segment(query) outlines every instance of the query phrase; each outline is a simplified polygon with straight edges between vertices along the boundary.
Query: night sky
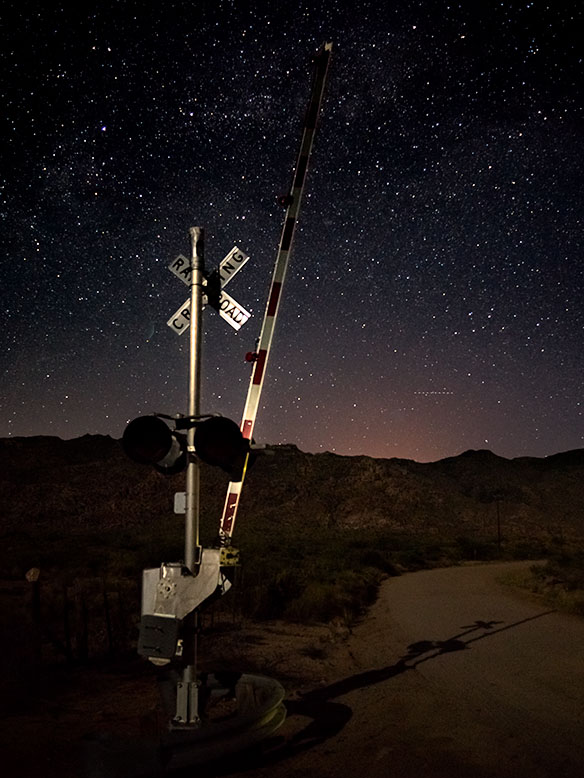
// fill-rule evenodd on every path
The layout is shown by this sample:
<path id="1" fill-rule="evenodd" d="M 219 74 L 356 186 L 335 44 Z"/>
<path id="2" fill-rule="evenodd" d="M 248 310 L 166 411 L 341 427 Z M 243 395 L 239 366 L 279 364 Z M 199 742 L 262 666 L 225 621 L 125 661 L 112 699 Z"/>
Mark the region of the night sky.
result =
<path id="1" fill-rule="evenodd" d="M 433 460 L 484 447 L 502 456 L 542 456 L 583 446 L 584 274 L 582 256 L 582 21 L 579 2 L 415 2 L 302 2 L 107 2 L 70 4 L 8 1 L 1 43 L 3 124 L 1 394 L 0 436 L 122 434 L 127 421 L 140 414 L 187 412 L 188 335 L 178 336 L 165 325 L 189 291 L 166 267 L 178 253 L 189 254 L 189 226 L 205 227 L 207 267 L 214 267 L 235 244 L 252 257 L 227 289 L 254 317 L 237 334 L 210 309 L 205 312 L 203 412 L 222 413 L 240 421 L 251 372 L 243 355 L 253 349 L 259 333 L 284 214 L 276 199 L 289 191 L 311 80 L 311 58 L 325 40 L 334 42 L 334 55 L 254 437 L 260 443 L 295 443 L 303 450 Z"/>

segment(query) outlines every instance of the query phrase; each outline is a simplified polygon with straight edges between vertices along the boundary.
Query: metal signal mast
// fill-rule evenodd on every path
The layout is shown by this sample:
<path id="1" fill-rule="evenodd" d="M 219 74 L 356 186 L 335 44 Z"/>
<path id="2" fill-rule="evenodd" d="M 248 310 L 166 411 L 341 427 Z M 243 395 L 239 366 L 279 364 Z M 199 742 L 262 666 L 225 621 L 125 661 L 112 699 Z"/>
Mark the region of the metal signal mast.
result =
<path id="1" fill-rule="evenodd" d="M 257 350 L 248 357 L 254 364 L 240 429 L 244 438 L 251 441 L 257 414 L 281 299 L 282 289 L 286 274 L 295 230 L 301 205 L 310 157 L 312 149 L 325 88 L 332 49 L 332 43 L 325 43 L 315 57 L 315 69 L 310 100 L 304 123 L 302 139 L 290 192 L 283 200 L 286 212 Z M 229 483 L 220 526 L 219 536 L 222 545 L 229 545 L 232 535 L 249 456 L 249 452 L 242 473 L 241 480 Z"/>

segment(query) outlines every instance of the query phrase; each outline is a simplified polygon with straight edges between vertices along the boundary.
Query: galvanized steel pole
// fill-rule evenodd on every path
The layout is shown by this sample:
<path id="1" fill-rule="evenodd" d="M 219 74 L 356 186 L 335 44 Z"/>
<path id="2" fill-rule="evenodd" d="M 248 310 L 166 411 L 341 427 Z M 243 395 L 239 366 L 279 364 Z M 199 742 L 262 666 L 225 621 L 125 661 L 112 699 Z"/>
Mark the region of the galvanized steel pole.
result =
<path id="1" fill-rule="evenodd" d="M 204 263 L 204 230 L 200 227 L 190 227 L 192 247 L 191 263 L 190 350 L 188 410 L 189 417 L 196 417 L 200 415 L 202 327 L 203 295 Z M 187 440 L 189 456 L 186 478 L 185 548 L 184 559 L 185 565 L 194 573 L 194 567 L 199 561 L 199 465 L 195 455 L 194 441 L 195 427 L 190 425 L 187 434 Z"/>
<path id="2" fill-rule="evenodd" d="M 189 368 L 188 414 L 191 419 L 200 416 L 202 323 L 204 266 L 204 230 L 200 227 L 191 227 L 190 232 L 192 245 L 191 264 L 190 343 Z M 186 725 L 196 725 L 200 723 L 198 708 L 197 655 L 197 637 L 198 615 L 196 610 L 185 618 L 183 625 L 183 660 L 185 664 L 183 668 L 182 679 L 177 685 L 176 712 L 176 721 Z M 199 463 L 196 457 L 194 444 L 195 426 L 190 425 L 187 432 L 188 462 L 186 478 L 186 495 L 184 563 L 191 573 L 196 574 L 195 566 L 200 562 L 201 549 L 199 543 L 200 474 Z"/>

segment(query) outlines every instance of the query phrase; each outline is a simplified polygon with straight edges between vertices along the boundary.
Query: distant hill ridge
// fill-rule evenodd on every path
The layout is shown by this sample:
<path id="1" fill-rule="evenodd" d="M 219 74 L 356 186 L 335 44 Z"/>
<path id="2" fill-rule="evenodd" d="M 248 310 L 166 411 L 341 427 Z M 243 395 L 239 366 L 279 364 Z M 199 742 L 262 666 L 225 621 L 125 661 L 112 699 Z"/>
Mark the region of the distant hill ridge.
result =
<path id="1" fill-rule="evenodd" d="M 557 534 L 584 537 L 584 448 L 568 451 L 543 458 L 529 457 L 506 459 L 483 448 L 426 464 L 404 459 L 376 459 L 366 456 L 343 456 L 330 453 L 306 454 L 293 445 L 271 446 L 270 455 L 260 456 L 246 479 L 239 515 L 248 522 L 270 522 L 276 531 L 279 524 L 293 522 L 299 526 L 319 524 L 328 528 L 376 526 L 402 531 L 444 534 L 493 533 L 497 514 L 507 537 Z M 118 527 L 139 527 L 172 515 L 173 492 L 184 490 L 184 475 L 167 478 L 126 458 L 118 441 L 103 435 L 87 435 L 68 441 L 48 436 L 0 439 L 0 533 L 41 528 L 46 530 L 97 531 Z M 202 513 L 218 519 L 223 504 L 227 477 L 217 469 L 204 467 L 202 479 Z"/>

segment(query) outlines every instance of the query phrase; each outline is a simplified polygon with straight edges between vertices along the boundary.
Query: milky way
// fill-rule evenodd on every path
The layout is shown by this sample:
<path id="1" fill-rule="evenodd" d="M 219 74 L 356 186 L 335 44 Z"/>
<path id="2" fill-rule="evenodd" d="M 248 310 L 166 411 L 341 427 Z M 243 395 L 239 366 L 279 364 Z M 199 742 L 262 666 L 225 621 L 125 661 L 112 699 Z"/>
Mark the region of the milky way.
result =
<path id="1" fill-rule="evenodd" d="M 100 2 L 74 12 L 59 4 L 13 3 L 12 24 L 2 32 L 5 179 L 3 183 L 2 406 L 0 436 L 108 434 L 119 438 L 128 420 L 145 412 L 186 412 L 188 342 L 165 324 L 189 292 L 166 267 L 177 254 L 189 252 L 188 227 L 205 227 L 207 266 L 214 267 L 235 244 L 251 256 L 228 290 L 254 316 L 237 334 L 212 311 L 205 311 L 203 410 L 240 420 L 251 369 L 244 359 L 258 336 L 284 213 L 276 198 L 289 190 L 310 84 L 311 58 L 324 41 L 334 42 L 334 55 L 255 434 L 260 443 L 294 442 L 303 450 L 434 460 L 472 448 L 488 448 L 503 456 L 542 456 L 584 445 L 582 409 L 583 314 L 581 60 L 579 3 L 535 2 L 252 3 L 215 2 Z"/>

